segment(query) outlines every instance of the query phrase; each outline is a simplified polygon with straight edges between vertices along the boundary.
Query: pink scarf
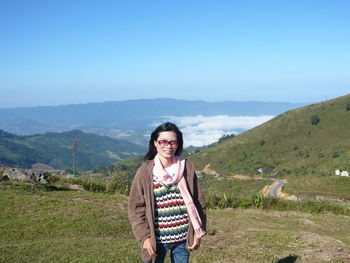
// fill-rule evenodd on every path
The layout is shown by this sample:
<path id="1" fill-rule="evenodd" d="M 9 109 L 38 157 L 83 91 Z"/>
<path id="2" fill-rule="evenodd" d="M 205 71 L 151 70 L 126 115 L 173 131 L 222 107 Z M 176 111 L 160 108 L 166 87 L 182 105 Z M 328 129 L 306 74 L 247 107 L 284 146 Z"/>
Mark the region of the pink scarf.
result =
<path id="1" fill-rule="evenodd" d="M 153 170 L 153 172 L 157 179 L 157 181 L 166 186 L 170 186 L 177 183 L 180 190 L 181 195 L 188 211 L 189 217 L 192 223 L 195 232 L 198 237 L 202 237 L 205 233 L 202 228 L 202 223 L 200 217 L 196 208 L 193 202 L 193 200 L 187 188 L 186 181 L 183 175 L 184 170 L 185 166 L 185 159 L 181 157 L 174 156 L 173 163 L 170 168 L 172 176 L 165 170 L 159 158 L 159 155 L 157 154 L 154 159 L 155 164 Z"/>

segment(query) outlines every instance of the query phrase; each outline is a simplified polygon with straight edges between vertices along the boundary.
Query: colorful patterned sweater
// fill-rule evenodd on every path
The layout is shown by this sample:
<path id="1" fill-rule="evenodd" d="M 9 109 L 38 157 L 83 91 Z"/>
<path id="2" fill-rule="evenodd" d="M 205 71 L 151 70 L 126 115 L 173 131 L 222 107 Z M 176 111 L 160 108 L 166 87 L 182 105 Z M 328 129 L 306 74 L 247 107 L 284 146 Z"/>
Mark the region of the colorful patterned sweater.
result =
<path id="1" fill-rule="evenodd" d="M 187 237 L 188 225 L 188 216 L 187 209 L 185 205 L 179 189 L 177 184 L 173 185 L 169 187 L 164 186 L 157 182 L 155 176 L 153 176 L 153 180 L 155 203 L 155 231 L 156 241 L 159 243 L 173 243 L 185 241 Z"/>

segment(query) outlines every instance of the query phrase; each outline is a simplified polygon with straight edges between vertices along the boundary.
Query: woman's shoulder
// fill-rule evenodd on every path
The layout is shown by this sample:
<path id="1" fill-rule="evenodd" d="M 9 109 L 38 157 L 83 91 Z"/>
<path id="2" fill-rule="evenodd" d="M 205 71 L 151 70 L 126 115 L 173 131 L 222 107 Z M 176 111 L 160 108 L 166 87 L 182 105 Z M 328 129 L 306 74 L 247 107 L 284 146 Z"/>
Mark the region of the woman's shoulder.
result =
<path id="1" fill-rule="evenodd" d="M 189 175 L 193 175 L 195 171 L 195 166 L 192 162 L 187 159 L 185 159 L 186 163 L 185 161 L 185 165 L 187 172 Z"/>
<path id="2" fill-rule="evenodd" d="M 194 167 L 194 165 L 191 161 L 186 158 L 184 158 L 185 160 L 186 166 L 189 167 Z"/>
<path id="3" fill-rule="evenodd" d="M 148 172 L 152 169 L 154 164 L 154 160 L 145 160 L 140 166 L 138 169 L 139 174 L 141 172 Z"/>

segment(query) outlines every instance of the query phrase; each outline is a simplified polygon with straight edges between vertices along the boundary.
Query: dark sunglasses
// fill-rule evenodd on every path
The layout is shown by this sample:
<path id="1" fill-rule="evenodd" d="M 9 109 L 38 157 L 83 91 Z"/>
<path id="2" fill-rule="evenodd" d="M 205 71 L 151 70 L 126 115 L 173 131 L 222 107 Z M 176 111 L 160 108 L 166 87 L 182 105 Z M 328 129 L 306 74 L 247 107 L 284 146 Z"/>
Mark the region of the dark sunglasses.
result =
<path id="1" fill-rule="evenodd" d="M 178 142 L 176 141 L 160 140 L 158 141 L 159 145 L 162 145 L 160 146 L 165 147 L 169 145 L 173 146 L 177 146 L 178 144 Z"/>

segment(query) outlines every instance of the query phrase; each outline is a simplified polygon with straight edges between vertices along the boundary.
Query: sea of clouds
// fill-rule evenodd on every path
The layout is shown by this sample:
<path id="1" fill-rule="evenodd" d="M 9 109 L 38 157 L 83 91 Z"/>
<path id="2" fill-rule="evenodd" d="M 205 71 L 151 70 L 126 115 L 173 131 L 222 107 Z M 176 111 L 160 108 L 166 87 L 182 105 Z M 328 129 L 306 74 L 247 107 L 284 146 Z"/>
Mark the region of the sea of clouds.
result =
<path id="1" fill-rule="evenodd" d="M 206 116 L 199 115 L 197 116 L 185 116 L 181 117 L 175 116 L 164 116 L 162 121 L 167 122 L 167 121 L 175 123 L 183 133 L 184 141 L 184 146 L 187 147 L 191 145 L 199 147 L 216 142 L 221 137 L 226 134 L 238 133 L 253 128 L 275 117 L 271 115 L 253 116 L 230 116 L 226 115 Z M 153 123 L 153 128 L 161 123 Z"/>

